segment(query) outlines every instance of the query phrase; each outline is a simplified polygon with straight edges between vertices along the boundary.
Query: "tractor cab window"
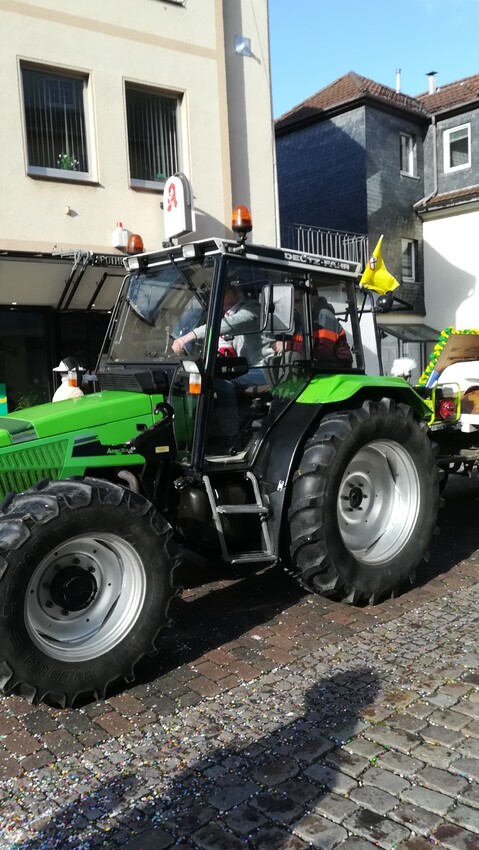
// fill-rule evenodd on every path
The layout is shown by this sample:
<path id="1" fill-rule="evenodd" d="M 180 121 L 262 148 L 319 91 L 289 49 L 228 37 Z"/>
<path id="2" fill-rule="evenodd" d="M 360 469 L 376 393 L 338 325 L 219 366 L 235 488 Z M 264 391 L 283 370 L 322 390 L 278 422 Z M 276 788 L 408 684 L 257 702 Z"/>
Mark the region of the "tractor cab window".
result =
<path id="1" fill-rule="evenodd" d="M 117 363 L 165 364 L 178 362 L 178 355 L 172 347 L 174 341 L 192 327 L 206 319 L 215 263 L 210 258 L 190 261 L 182 258 L 172 262 L 141 269 L 130 277 L 127 290 L 114 324 L 112 342 L 110 348 L 110 359 Z"/>
<path id="2" fill-rule="evenodd" d="M 319 285 L 312 288 L 311 296 L 312 342 L 312 354 L 314 371 L 335 372 L 349 371 L 357 366 L 355 353 L 357 349 L 353 335 L 351 321 L 351 311 L 355 309 L 354 304 L 348 300 L 348 292 L 346 287 L 341 285 L 324 287 L 319 280 Z"/>
<path id="3" fill-rule="evenodd" d="M 182 367 L 176 373 L 171 395 L 175 411 L 175 429 L 180 459 L 187 464 L 191 460 L 196 432 L 202 437 L 200 450 L 204 455 L 206 464 L 250 463 L 277 419 L 316 375 L 346 372 L 356 367 L 357 340 L 353 338 L 351 317 L 354 306 L 353 290 L 340 279 L 331 283 L 331 276 L 289 269 L 240 257 L 227 257 L 219 283 L 221 299 L 215 298 L 220 315 L 203 318 L 196 294 L 184 312 L 172 344 L 188 367 L 188 355 L 209 371 L 204 380 L 198 376 L 198 396 L 188 389 L 196 384 Z M 200 398 L 206 396 L 208 402 L 199 405 Z M 202 421 L 197 420 L 200 409 Z"/>

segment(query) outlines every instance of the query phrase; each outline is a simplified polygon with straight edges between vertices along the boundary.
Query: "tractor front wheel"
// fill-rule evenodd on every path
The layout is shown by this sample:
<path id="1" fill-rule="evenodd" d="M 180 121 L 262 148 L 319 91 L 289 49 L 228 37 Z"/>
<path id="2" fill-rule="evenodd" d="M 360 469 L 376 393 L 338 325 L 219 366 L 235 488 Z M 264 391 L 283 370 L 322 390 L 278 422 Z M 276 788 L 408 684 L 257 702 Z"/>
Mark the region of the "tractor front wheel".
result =
<path id="1" fill-rule="evenodd" d="M 171 528 L 146 499 L 122 487 L 103 480 L 86 479 L 42 483 L 21 494 L 7 497 L 0 509 L 0 692 L 23 694 L 33 703 L 44 701 L 68 707 L 80 699 L 103 697 L 111 683 L 133 680 L 136 666 L 145 655 L 154 651 L 156 638 L 168 622 L 168 607 L 176 591 L 173 574 L 179 559 L 171 540 Z"/>
<path id="2" fill-rule="evenodd" d="M 406 580 L 413 581 L 419 564 L 426 554 L 435 529 L 439 502 L 438 472 L 432 446 L 422 425 L 408 406 L 384 398 L 381 402 L 367 401 L 358 409 L 327 415 L 305 447 L 303 456 L 294 477 L 289 517 L 292 561 L 296 577 L 309 590 L 354 603 L 366 601 L 373 605 L 383 597 L 395 595 Z"/>

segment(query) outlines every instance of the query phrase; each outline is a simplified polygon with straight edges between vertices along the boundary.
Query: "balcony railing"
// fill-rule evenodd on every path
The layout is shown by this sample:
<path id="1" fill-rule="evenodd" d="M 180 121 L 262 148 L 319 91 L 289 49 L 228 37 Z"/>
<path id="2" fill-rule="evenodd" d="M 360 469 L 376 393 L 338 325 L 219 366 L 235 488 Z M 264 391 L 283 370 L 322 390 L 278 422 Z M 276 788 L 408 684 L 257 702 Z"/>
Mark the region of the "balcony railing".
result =
<path id="1" fill-rule="evenodd" d="M 312 226 L 289 223 L 281 225 L 281 246 L 305 253 L 334 257 L 360 263 L 362 269 L 365 265 L 369 258 L 369 244 L 367 235 L 321 228 Z"/>

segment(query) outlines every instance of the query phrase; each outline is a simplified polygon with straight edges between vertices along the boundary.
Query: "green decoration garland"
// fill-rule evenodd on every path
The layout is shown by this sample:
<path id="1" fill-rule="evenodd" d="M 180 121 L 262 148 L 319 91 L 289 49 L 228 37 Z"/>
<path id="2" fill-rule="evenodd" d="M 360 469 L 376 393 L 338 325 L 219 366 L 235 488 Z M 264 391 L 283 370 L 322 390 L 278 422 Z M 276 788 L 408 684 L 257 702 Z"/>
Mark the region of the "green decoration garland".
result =
<path id="1" fill-rule="evenodd" d="M 434 348 L 430 355 L 430 359 L 428 364 L 417 382 L 419 386 L 425 386 L 432 372 L 435 370 L 435 366 L 443 349 L 444 348 L 449 337 L 454 334 L 461 335 L 466 335 L 479 334 L 479 329 L 471 329 L 457 330 L 452 327 L 448 327 L 442 331 Z"/>

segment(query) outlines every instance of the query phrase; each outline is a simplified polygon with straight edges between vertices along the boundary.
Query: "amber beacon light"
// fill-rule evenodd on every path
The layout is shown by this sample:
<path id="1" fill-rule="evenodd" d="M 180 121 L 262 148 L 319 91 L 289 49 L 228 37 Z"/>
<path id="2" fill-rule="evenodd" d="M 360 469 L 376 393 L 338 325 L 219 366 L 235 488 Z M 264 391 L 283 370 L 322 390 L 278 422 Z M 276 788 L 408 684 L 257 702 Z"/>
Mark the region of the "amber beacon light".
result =
<path id="1" fill-rule="evenodd" d="M 243 205 L 239 205 L 234 208 L 232 216 L 232 228 L 233 232 L 238 233 L 245 240 L 247 233 L 251 232 L 253 226 L 251 214 L 248 208 Z"/>
<path id="2" fill-rule="evenodd" d="M 142 253 L 144 250 L 144 245 L 142 237 L 138 234 L 131 234 L 128 240 L 127 247 L 127 254 L 133 254 Z"/>

